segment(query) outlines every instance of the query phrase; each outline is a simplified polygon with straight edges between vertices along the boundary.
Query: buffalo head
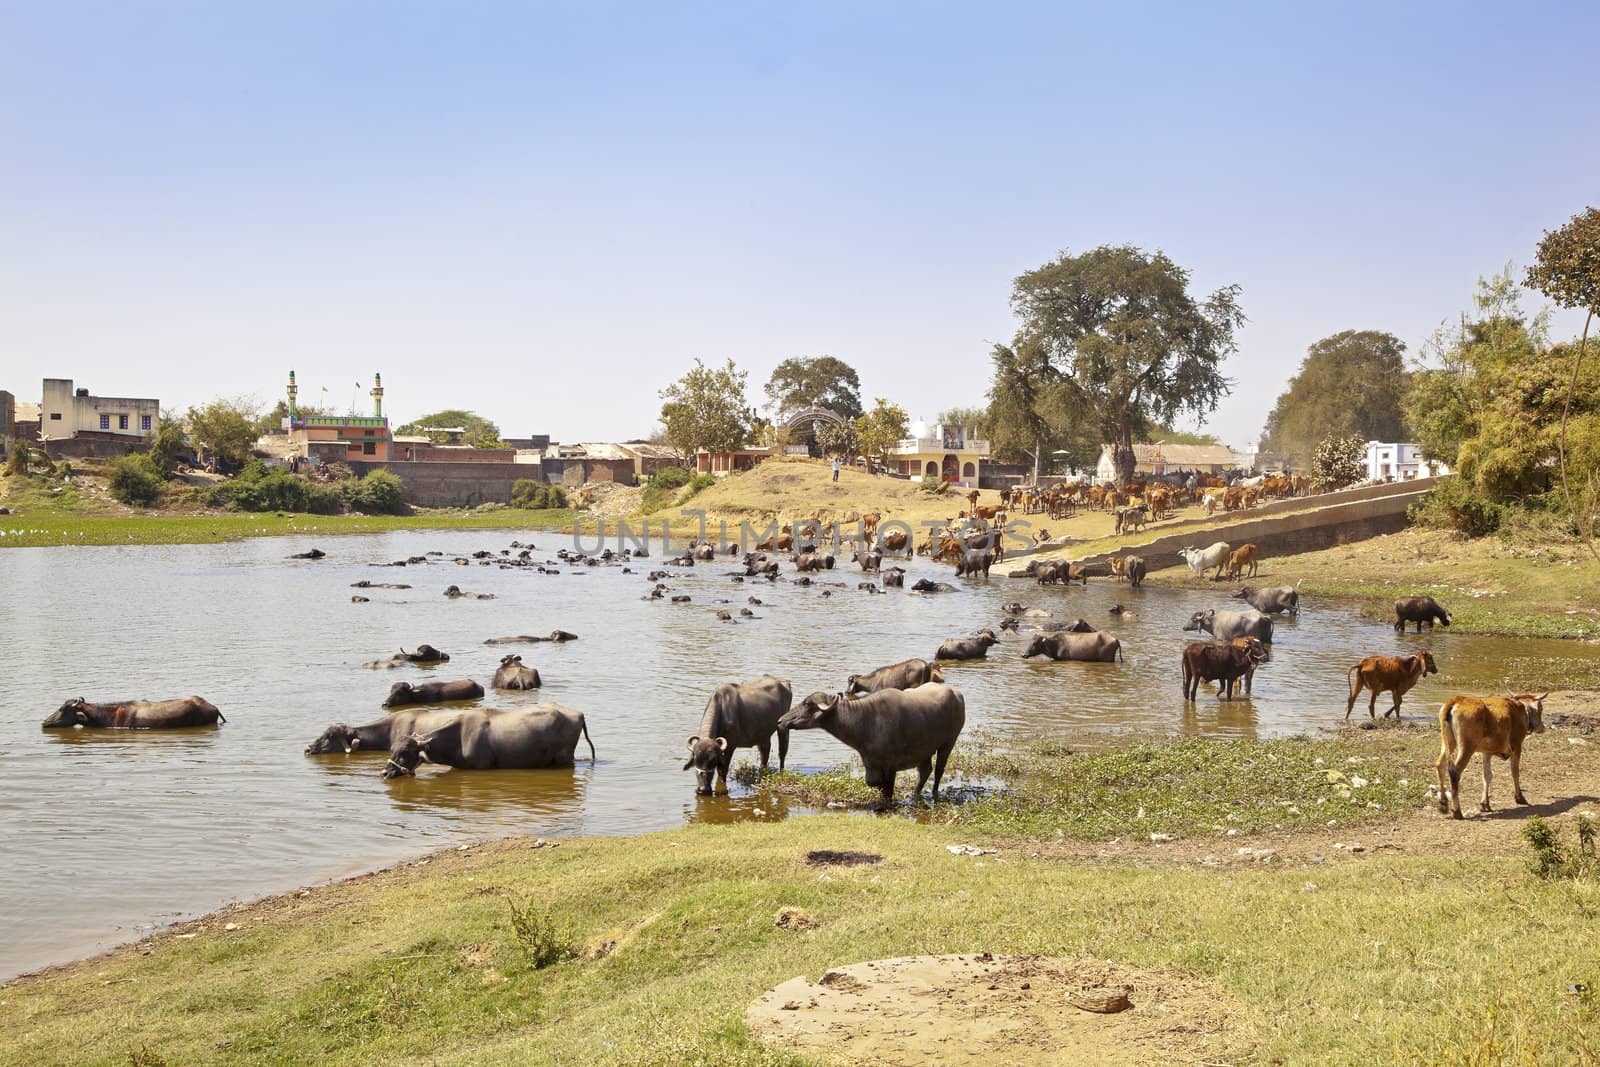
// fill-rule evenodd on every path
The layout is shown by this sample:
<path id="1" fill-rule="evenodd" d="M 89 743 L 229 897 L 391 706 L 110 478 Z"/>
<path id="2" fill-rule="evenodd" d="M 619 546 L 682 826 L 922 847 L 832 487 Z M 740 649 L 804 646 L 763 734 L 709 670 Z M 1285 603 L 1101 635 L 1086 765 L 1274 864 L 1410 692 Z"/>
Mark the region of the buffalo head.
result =
<path id="1" fill-rule="evenodd" d="M 360 747 L 360 740 L 349 727 L 343 724 L 336 724 L 329 727 L 303 750 L 305 755 L 312 755 L 333 753 L 342 751 L 348 753 Z"/>
<path id="2" fill-rule="evenodd" d="M 70 699 L 43 721 L 42 726 L 46 728 L 68 728 L 90 723 L 90 717 L 85 707 L 87 703 L 82 697 Z"/>
<path id="3" fill-rule="evenodd" d="M 839 704 L 845 699 L 843 694 L 832 694 L 818 691 L 814 693 L 780 717 L 777 725 L 779 729 L 801 730 L 819 728 L 834 714 Z"/>
<path id="4" fill-rule="evenodd" d="M 712 796 L 714 779 L 720 768 L 722 759 L 728 748 L 726 737 L 702 738 L 697 735 L 688 739 L 689 756 L 682 769 L 687 770 L 693 769 L 696 774 L 696 795 Z"/>
<path id="5" fill-rule="evenodd" d="M 431 734 L 424 736 L 412 734 L 391 750 L 382 775 L 385 780 L 414 774 L 418 764 L 429 760 L 428 747 L 435 735 Z"/>
<path id="6" fill-rule="evenodd" d="M 1022 654 L 1022 658 L 1029 658 L 1036 655 L 1049 653 L 1051 646 L 1051 642 L 1046 636 L 1036 635 L 1031 639 L 1027 648 Z"/>
<path id="7" fill-rule="evenodd" d="M 500 665 L 502 669 L 520 666 L 522 665 L 522 657 L 518 654 L 503 656 Z"/>
<path id="8" fill-rule="evenodd" d="M 382 705 L 386 707 L 404 706 L 415 702 L 415 690 L 409 682 L 397 682 L 392 687 L 389 695 Z"/>
<path id="9" fill-rule="evenodd" d="M 1184 632 L 1195 631 L 1202 631 L 1214 634 L 1215 609 L 1209 609 L 1203 612 L 1195 612 L 1183 628 Z"/>

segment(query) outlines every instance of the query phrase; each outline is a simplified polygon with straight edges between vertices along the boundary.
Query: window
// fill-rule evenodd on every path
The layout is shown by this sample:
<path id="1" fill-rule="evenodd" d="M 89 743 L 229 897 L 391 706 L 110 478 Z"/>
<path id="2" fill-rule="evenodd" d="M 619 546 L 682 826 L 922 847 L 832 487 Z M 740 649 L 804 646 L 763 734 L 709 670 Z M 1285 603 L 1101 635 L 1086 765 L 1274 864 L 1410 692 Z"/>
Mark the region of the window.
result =
<path id="1" fill-rule="evenodd" d="M 58 412 L 52 412 L 50 415 L 50 420 L 54 421 L 58 421 L 62 419 L 62 414 Z"/>
<path id="2" fill-rule="evenodd" d="M 362 450 L 364 455 L 376 455 L 376 442 L 369 441 L 363 443 Z"/>
<path id="3" fill-rule="evenodd" d="M 149 415 L 142 415 L 140 427 L 142 431 L 150 431 L 152 427 L 152 417 Z"/>
<path id="4" fill-rule="evenodd" d="M 363 431 L 365 436 L 370 437 L 374 436 L 375 431 L 371 429 L 367 429 Z"/>
<path id="5" fill-rule="evenodd" d="M 99 418 L 99 426 L 101 430 L 108 430 L 110 427 L 110 416 L 107 414 L 101 414 Z"/>
<path id="6" fill-rule="evenodd" d="M 125 414 L 121 414 L 118 416 L 119 422 L 119 429 L 124 430 L 128 429 L 129 425 L 129 416 Z"/>

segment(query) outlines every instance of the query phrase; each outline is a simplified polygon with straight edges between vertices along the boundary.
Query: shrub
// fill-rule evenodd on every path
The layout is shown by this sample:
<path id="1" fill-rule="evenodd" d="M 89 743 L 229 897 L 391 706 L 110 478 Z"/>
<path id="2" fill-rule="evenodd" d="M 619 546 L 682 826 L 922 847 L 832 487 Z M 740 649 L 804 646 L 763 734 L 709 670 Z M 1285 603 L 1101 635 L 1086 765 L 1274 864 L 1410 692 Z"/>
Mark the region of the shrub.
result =
<path id="1" fill-rule="evenodd" d="M 29 476 L 33 455 L 33 451 L 30 445 L 24 440 L 18 439 L 13 442 L 13 447 L 7 462 L 6 473 L 12 476 Z"/>
<path id="2" fill-rule="evenodd" d="M 216 485 L 209 494 L 209 500 L 215 506 L 230 507 L 249 512 L 283 511 L 288 512 L 303 512 L 308 510 L 308 483 L 281 468 L 271 468 L 253 458 L 233 480 Z"/>
<path id="3" fill-rule="evenodd" d="M 170 478 L 175 471 L 179 458 L 188 452 L 182 425 L 178 422 L 171 420 L 162 420 L 152 440 L 149 453 L 156 467 L 165 478 Z"/>
<path id="4" fill-rule="evenodd" d="M 307 483 L 305 488 L 306 492 L 305 510 L 313 514 L 334 515 L 342 513 L 344 509 L 344 497 L 336 486 L 317 483 Z"/>
<path id="5" fill-rule="evenodd" d="M 694 476 L 686 469 L 678 467 L 667 467 L 660 470 L 647 481 L 641 504 L 641 510 L 648 514 L 668 506 L 677 496 L 676 491 L 692 483 Z"/>
<path id="6" fill-rule="evenodd" d="M 551 485 L 529 479 L 519 479 L 514 484 L 511 504 L 515 507 L 530 509 L 558 509 L 567 507 L 567 497 L 562 487 Z"/>
<path id="7" fill-rule="evenodd" d="M 1571 851 L 1562 843 L 1557 829 L 1540 816 L 1531 816 L 1523 826 L 1522 834 L 1533 852 L 1530 868 L 1538 877 L 1546 879 L 1571 879 L 1592 878 L 1600 873 L 1600 864 L 1596 855 L 1596 824 L 1586 815 L 1578 814 L 1576 826 L 1576 845 Z"/>
<path id="8" fill-rule="evenodd" d="M 1360 480 L 1363 472 L 1363 462 L 1366 452 L 1366 441 L 1358 434 L 1330 434 L 1317 446 L 1312 460 L 1310 476 L 1314 488 L 1321 493 L 1342 488 Z"/>
<path id="9" fill-rule="evenodd" d="M 387 470 L 373 470 L 360 479 L 348 479 L 340 483 L 340 490 L 345 500 L 352 509 L 365 514 L 401 515 L 407 513 L 403 484 L 397 476 Z"/>
<path id="10" fill-rule="evenodd" d="M 509 893 L 506 897 L 513 934 L 535 969 L 541 969 L 573 957 L 578 954 L 571 933 L 554 918 L 549 907 L 538 907 L 532 897 L 520 903 Z"/>
<path id="11" fill-rule="evenodd" d="M 163 481 L 153 462 L 144 454 L 130 454 L 114 460 L 109 466 L 109 484 L 111 493 L 116 500 L 131 506 L 147 506 L 155 502 L 160 491 Z"/>
<path id="12" fill-rule="evenodd" d="M 1415 524 L 1454 530 L 1470 537 L 1484 536 L 1497 530 L 1505 519 L 1506 511 L 1505 506 L 1474 493 L 1469 483 L 1457 476 L 1445 480 L 1408 509 L 1408 520 Z"/>

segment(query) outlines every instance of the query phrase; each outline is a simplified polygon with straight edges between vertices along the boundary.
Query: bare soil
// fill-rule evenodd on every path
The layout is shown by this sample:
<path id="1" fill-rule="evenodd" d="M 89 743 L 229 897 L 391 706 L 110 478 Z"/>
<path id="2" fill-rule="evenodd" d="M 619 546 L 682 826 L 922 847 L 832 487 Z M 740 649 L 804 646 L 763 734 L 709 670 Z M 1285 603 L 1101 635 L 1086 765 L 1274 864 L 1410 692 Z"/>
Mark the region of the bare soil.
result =
<path id="1" fill-rule="evenodd" d="M 801 975 L 758 997 L 744 1014 L 753 1035 L 837 1062 L 884 1064 L 1137 1064 L 1203 1060 L 1223 1050 L 1231 1012 L 1219 992 L 1197 978 L 1173 970 L 1140 970 L 1107 961 L 984 954 L 905 957 L 853 964 L 829 970 L 814 982 Z M 1125 993 L 1128 1007 L 1108 1013 L 1073 1005 L 1111 1006 Z"/>

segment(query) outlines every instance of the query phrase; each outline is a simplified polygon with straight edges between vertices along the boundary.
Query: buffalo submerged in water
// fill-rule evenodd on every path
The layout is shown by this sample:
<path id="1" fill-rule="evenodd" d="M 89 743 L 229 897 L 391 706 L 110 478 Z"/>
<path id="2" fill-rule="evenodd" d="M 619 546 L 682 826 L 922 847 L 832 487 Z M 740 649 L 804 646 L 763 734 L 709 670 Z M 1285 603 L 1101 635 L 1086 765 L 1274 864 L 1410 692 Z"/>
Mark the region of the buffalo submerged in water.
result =
<path id="1" fill-rule="evenodd" d="M 228 721 L 215 706 L 197 695 L 184 698 L 156 701 L 135 700 L 101 703 L 91 703 L 81 698 L 70 699 L 41 723 L 44 728 L 68 728 L 75 727 L 133 729 L 167 729 L 212 726 Z"/>

